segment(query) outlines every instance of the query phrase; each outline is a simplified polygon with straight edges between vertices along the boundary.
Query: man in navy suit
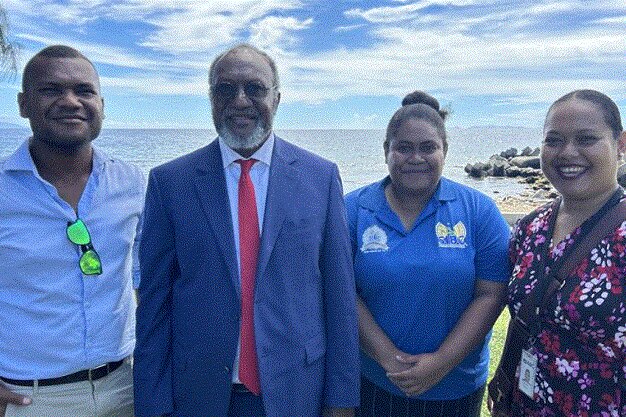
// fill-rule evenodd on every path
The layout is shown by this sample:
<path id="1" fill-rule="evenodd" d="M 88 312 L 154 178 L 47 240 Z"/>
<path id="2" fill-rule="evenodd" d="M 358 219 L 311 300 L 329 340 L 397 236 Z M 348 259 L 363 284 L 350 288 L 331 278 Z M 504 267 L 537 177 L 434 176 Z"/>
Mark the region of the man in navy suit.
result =
<path id="1" fill-rule="evenodd" d="M 359 398 L 358 338 L 351 250 L 344 210 L 341 183 L 336 165 L 274 136 L 272 122 L 280 100 L 279 83 L 275 63 L 267 54 L 245 43 L 220 54 L 211 65 L 209 80 L 213 119 L 219 137 L 204 148 L 153 169 L 149 177 L 142 242 L 140 252 L 141 278 L 137 316 L 137 346 L 135 352 L 135 406 L 137 416 L 267 416 L 284 417 L 351 416 Z"/>

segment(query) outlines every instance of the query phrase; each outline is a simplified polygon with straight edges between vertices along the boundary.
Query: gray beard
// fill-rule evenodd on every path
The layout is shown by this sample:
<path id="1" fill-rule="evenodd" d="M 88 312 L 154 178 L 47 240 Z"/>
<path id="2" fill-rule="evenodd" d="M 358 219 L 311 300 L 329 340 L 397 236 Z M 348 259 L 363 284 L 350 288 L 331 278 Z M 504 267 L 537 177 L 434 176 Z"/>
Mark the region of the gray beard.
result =
<path id="1" fill-rule="evenodd" d="M 230 148 L 234 150 L 246 150 L 258 148 L 262 145 L 266 138 L 268 133 L 264 128 L 262 122 L 258 121 L 252 133 L 246 137 L 241 137 L 232 133 L 228 127 L 223 124 L 217 131 L 218 134 L 226 144 Z"/>

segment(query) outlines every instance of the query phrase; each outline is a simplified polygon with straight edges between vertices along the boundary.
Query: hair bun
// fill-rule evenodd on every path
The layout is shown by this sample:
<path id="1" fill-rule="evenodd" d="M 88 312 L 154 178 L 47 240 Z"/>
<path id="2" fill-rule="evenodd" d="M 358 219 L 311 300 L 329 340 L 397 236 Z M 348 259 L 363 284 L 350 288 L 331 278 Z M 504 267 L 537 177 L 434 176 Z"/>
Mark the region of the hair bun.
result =
<path id="1" fill-rule="evenodd" d="M 440 105 L 437 99 L 427 93 L 423 91 L 416 90 L 408 94 L 403 98 L 402 102 L 402 106 L 406 106 L 416 104 L 421 104 L 426 105 L 436 110 L 444 121 L 448 115 L 448 111 L 440 109 Z"/>

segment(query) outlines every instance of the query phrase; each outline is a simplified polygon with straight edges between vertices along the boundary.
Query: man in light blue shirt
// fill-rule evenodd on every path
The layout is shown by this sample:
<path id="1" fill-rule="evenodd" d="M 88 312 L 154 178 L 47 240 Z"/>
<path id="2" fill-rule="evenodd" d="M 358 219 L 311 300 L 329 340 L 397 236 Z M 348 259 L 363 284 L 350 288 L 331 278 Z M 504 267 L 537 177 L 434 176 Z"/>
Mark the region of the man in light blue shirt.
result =
<path id="1" fill-rule="evenodd" d="M 136 248 L 139 241 L 144 193 L 144 178 L 138 169 L 106 155 L 92 146 L 91 142 L 99 135 L 104 115 L 98 75 L 92 63 L 75 49 L 58 45 L 43 49 L 26 64 L 18 102 L 21 116 L 29 119 L 33 135 L 12 155 L 0 164 L 0 346 L 0 416 L 132 416 L 133 399 L 130 357 L 134 348 L 135 301 L 132 282 L 139 279 Z"/>

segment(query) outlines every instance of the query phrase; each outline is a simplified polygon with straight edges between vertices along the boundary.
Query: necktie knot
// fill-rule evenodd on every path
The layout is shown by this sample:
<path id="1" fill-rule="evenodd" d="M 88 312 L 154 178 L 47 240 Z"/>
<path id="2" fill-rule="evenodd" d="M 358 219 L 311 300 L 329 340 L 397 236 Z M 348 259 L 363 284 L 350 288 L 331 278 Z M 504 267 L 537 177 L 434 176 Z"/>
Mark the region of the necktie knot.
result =
<path id="1" fill-rule="evenodd" d="M 239 159 L 235 162 L 241 165 L 242 174 L 244 174 L 244 175 L 249 173 L 252 167 L 257 160 L 255 159 Z"/>

